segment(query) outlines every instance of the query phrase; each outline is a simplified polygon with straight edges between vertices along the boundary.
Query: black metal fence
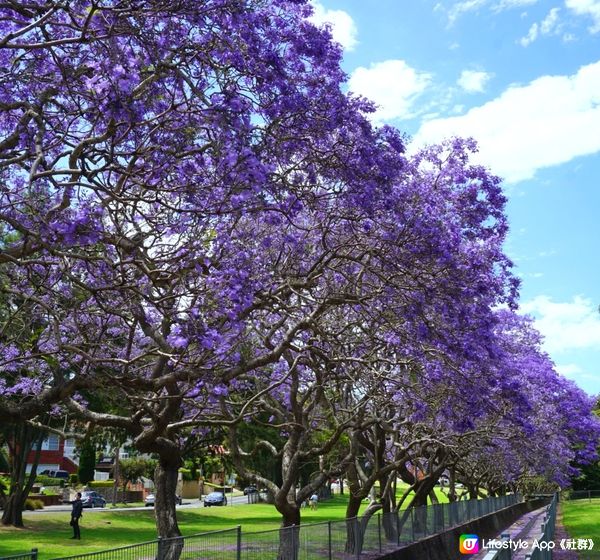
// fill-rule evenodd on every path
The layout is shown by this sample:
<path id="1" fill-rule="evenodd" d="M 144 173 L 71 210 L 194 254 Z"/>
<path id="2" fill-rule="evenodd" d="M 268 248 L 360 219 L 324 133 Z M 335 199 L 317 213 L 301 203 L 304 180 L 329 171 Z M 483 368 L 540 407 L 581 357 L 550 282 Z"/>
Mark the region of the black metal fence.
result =
<path id="1" fill-rule="evenodd" d="M 241 527 L 178 538 L 164 539 L 87 554 L 76 555 L 55 560 L 323 560 L 367 560 L 377 558 L 382 554 L 515 504 L 522 499 L 517 494 L 499 497 L 425 506 L 402 511 L 313 524 L 308 524 L 258 532 L 242 532 Z"/>
<path id="2" fill-rule="evenodd" d="M 542 526 L 542 534 L 538 540 L 540 546 L 534 550 L 531 554 L 526 555 L 526 559 L 537 560 L 552 560 L 552 551 L 554 546 L 553 541 L 555 530 L 558 496 L 555 494 L 544 515 Z"/>
<path id="3" fill-rule="evenodd" d="M 0 556 L 0 560 L 37 560 L 38 554 L 38 548 L 34 548 L 29 552 L 23 553 L 7 556 Z"/>
<path id="4" fill-rule="evenodd" d="M 565 501 L 568 500 L 579 500 L 586 499 L 590 501 L 595 498 L 600 498 L 600 490 L 583 490 L 575 491 L 571 490 L 567 490 L 560 493 L 560 499 Z"/>

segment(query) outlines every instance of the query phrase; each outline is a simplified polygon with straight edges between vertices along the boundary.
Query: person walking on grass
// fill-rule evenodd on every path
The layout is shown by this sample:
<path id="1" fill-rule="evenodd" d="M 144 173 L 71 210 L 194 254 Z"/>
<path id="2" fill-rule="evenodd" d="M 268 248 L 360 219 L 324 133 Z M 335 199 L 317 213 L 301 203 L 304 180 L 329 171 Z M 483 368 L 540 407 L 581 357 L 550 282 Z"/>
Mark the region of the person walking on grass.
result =
<path id="1" fill-rule="evenodd" d="M 310 498 L 309 502 L 311 511 L 312 510 L 317 510 L 318 498 L 318 496 L 315 492 Z"/>
<path id="2" fill-rule="evenodd" d="M 76 498 L 72 503 L 72 508 L 70 524 L 73 528 L 74 535 L 70 538 L 81 540 L 79 524 L 79 520 L 82 516 L 83 504 L 81 498 L 81 493 L 77 491 Z"/>

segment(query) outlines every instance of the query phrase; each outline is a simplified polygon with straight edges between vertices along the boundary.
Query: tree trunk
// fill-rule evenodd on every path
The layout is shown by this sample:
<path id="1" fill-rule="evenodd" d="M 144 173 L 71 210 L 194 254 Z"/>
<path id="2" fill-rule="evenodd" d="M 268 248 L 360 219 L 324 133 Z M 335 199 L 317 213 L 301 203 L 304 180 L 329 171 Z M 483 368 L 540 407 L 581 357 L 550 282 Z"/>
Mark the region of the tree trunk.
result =
<path id="1" fill-rule="evenodd" d="M 155 515 L 158 534 L 163 540 L 158 560 L 179 560 L 184 544 L 177 522 L 175 497 L 178 477 L 178 470 L 182 463 L 179 455 L 167 457 L 160 457 L 155 471 Z"/>
<path id="2" fill-rule="evenodd" d="M 345 553 L 354 555 L 357 548 L 360 549 L 361 535 L 360 524 L 357 518 L 363 500 L 365 496 L 364 491 L 361 487 L 356 469 L 354 465 L 350 465 L 347 471 L 347 475 L 349 494 L 349 498 L 346 510 L 346 536 Z"/>
<path id="3" fill-rule="evenodd" d="M 7 498 L 2 516 L 2 525 L 12 525 L 16 527 L 23 527 L 23 520 L 22 513 L 26 499 L 26 497 L 20 488 L 16 488 Z"/>
<path id="4" fill-rule="evenodd" d="M 457 501 L 458 497 L 456 490 L 455 468 L 450 469 L 449 485 L 449 489 L 448 498 L 450 503 Z"/>
<path id="5" fill-rule="evenodd" d="M 283 524 L 280 533 L 280 542 L 277 560 L 297 560 L 299 557 L 299 537 L 301 518 L 300 511 L 296 504 L 292 504 L 288 502 L 284 507 L 278 506 L 277 509 L 282 514 Z"/>
<path id="6" fill-rule="evenodd" d="M 155 470 L 155 507 L 158 535 L 163 538 L 171 538 L 181 536 L 176 517 L 176 505 L 175 500 L 178 475 L 178 470 L 181 465 L 181 461 L 179 457 L 173 458 L 168 458 L 160 457 Z"/>
<path id="7" fill-rule="evenodd" d="M 396 478 L 395 473 L 392 478 L 387 474 L 382 474 L 379 478 L 379 483 L 381 491 L 380 499 L 381 503 L 382 523 L 386 540 L 389 542 L 397 542 L 398 538 L 396 517 L 391 515 L 395 502 L 395 486 L 394 481 Z"/>
<path id="8" fill-rule="evenodd" d="M 41 450 L 41 445 L 45 432 L 33 429 L 23 423 L 14 426 L 13 432 L 9 444 L 11 475 L 9 494 L 5 501 L 5 505 L 2 517 L 2 524 L 23 527 L 23 521 L 22 512 L 28 496 L 35 481 Z M 31 449 L 35 449 L 31 472 L 26 474 L 27 458 Z"/>
<path id="9" fill-rule="evenodd" d="M 363 499 L 360 495 L 356 496 L 352 491 L 352 487 L 350 484 L 350 491 L 349 498 L 346 510 L 346 542 L 345 551 L 349 554 L 354 553 L 359 533 L 359 525 L 356 519 L 358 515 Z"/>

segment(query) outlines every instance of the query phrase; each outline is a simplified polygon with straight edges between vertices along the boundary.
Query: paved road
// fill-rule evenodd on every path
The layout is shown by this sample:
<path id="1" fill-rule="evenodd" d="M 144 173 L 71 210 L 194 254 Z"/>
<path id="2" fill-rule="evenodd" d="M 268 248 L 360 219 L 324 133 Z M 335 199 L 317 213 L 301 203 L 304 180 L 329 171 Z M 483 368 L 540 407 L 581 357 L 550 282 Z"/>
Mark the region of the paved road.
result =
<path id="1" fill-rule="evenodd" d="M 41 510 L 31 511 L 24 512 L 24 515 L 37 515 L 46 513 L 69 512 L 71 511 L 71 505 L 67 504 L 61 504 L 63 505 L 48 506 Z M 90 512 L 115 511 L 135 511 L 150 510 L 150 507 L 145 506 L 133 507 L 119 507 L 113 508 L 109 505 L 105 508 L 87 508 L 84 510 L 86 513 Z M 177 507 L 177 509 L 189 509 L 203 507 L 203 503 L 198 499 L 184 499 L 182 505 Z M 232 498 L 228 496 L 228 507 L 247 504 L 249 499 L 245 496 L 235 496 Z"/>

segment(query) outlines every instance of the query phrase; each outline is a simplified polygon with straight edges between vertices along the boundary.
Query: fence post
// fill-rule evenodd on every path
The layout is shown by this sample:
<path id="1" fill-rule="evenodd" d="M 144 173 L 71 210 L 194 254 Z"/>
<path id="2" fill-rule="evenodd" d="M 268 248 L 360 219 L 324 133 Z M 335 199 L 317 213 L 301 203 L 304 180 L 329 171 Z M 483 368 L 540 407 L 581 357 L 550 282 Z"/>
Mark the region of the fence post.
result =
<path id="1" fill-rule="evenodd" d="M 438 517 L 441 523 L 441 532 L 443 532 L 445 528 L 445 519 L 444 521 L 445 511 L 444 504 L 438 504 Z"/>
<path id="2" fill-rule="evenodd" d="M 298 556 L 298 550 L 299 542 L 297 542 L 296 524 L 291 526 L 292 536 L 292 544 L 293 548 L 292 555 L 292 560 L 297 560 Z"/>
<path id="3" fill-rule="evenodd" d="M 157 542 L 157 560 L 162 560 L 164 557 L 164 553 L 163 549 L 164 545 L 164 542 L 162 537 L 158 537 Z"/>
<path id="4" fill-rule="evenodd" d="M 328 560 L 332 560 L 332 532 L 331 521 L 328 521 Z"/>
<path id="5" fill-rule="evenodd" d="M 400 519 L 400 515 L 399 511 L 395 513 L 396 522 L 397 536 L 397 545 L 399 546 L 401 542 L 401 536 Z M 406 524 L 406 519 L 405 522 Z"/>
<path id="6" fill-rule="evenodd" d="M 359 533 L 360 533 L 360 525 L 358 517 L 354 517 L 355 529 L 355 555 L 357 560 L 360 560 L 361 550 L 361 537 Z"/>
<path id="7" fill-rule="evenodd" d="M 32 548 L 31 553 L 31 560 L 37 560 L 38 556 L 38 549 L 36 548 Z"/>
<path id="8" fill-rule="evenodd" d="M 379 551 L 381 554 L 382 550 L 382 541 L 381 528 L 382 530 L 381 521 L 381 514 L 379 513 L 377 514 L 378 524 L 378 539 Z"/>
<path id="9" fill-rule="evenodd" d="M 241 560 L 241 550 L 242 540 L 241 525 L 237 526 L 236 552 L 236 556 L 237 560 Z"/>
<path id="10" fill-rule="evenodd" d="M 509 541 L 510 539 L 510 534 L 508 533 L 501 533 L 500 539 L 503 541 Z M 510 560 L 512 559 L 512 551 L 509 546 L 506 550 L 505 548 L 506 556 L 504 557 Z"/>

